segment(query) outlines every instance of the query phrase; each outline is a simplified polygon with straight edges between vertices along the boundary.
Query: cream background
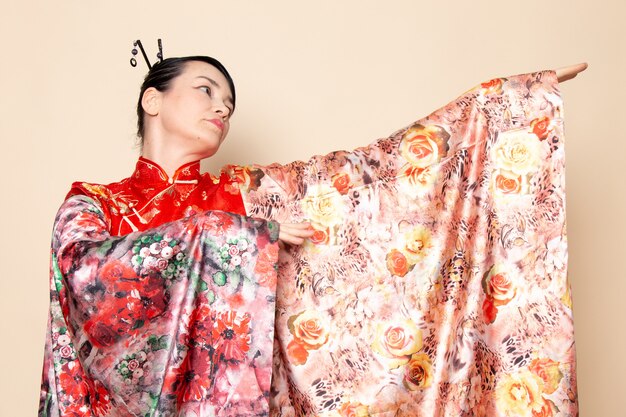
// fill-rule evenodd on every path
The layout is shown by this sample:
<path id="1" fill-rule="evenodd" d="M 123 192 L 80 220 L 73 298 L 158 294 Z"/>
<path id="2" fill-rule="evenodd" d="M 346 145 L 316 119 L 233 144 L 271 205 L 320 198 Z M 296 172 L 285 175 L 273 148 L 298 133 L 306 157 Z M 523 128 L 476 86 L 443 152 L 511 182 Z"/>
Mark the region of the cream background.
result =
<path id="1" fill-rule="evenodd" d="M 624 107 L 626 60 L 626 8 L 623 1 L 411 1 L 277 1 L 181 2 L 179 7 L 164 1 L 57 1 L 3 2 L 0 13 L 0 127 L 2 171 L 0 317 L 0 417 L 36 415 L 48 303 L 48 249 L 53 217 L 72 181 L 113 182 L 131 174 L 138 152 L 134 146 L 134 104 L 146 66 L 132 68 L 128 62 L 133 39 L 142 39 L 151 58 L 156 55 L 156 37 L 163 37 L 165 57 L 205 53 L 219 58 L 231 72 L 238 88 L 238 106 L 229 138 L 217 156 L 202 167 L 213 171 L 224 163 L 265 163 L 307 158 L 315 154 L 364 145 L 426 115 L 478 83 L 492 78 L 588 61 L 591 67 L 577 78 L 561 85 L 565 108 L 570 276 L 573 287 L 581 416 L 626 416 L 624 404 L 626 289 L 624 267 L 625 199 L 623 165 L 625 161 Z"/>

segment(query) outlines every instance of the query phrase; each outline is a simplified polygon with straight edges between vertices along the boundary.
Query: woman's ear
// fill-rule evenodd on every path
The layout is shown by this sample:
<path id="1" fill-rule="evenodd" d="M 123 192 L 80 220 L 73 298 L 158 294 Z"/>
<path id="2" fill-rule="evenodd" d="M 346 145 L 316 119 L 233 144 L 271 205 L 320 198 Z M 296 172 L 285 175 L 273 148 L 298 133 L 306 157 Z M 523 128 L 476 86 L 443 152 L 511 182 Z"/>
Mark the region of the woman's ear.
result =
<path id="1" fill-rule="evenodd" d="M 146 89 L 142 97 L 142 101 L 141 102 L 144 112 L 149 115 L 154 116 L 158 115 L 160 110 L 161 100 L 161 92 L 153 87 L 149 87 L 151 88 Z"/>

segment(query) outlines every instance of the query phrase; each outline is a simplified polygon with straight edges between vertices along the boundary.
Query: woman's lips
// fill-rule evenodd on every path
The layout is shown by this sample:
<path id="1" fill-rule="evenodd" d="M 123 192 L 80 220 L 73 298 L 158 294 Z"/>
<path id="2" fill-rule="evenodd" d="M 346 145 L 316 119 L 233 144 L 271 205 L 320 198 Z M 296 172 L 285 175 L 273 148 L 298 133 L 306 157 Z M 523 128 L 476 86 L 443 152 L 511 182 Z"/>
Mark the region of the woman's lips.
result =
<path id="1" fill-rule="evenodd" d="M 212 119 L 208 121 L 212 123 L 215 125 L 221 130 L 223 130 L 224 126 L 224 123 L 219 119 Z"/>

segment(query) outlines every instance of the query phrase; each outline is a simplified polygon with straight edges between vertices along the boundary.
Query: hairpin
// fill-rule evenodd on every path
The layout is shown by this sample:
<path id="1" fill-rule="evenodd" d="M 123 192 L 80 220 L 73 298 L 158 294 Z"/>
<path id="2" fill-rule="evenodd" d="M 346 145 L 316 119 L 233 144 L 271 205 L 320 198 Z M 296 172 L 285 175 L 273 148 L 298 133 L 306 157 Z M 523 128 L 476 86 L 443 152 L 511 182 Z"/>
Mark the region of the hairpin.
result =
<path id="1" fill-rule="evenodd" d="M 131 52 L 133 56 L 131 57 L 130 62 L 131 66 L 136 67 L 137 65 L 136 55 L 138 54 L 137 45 L 141 51 L 145 61 L 149 69 L 152 69 L 152 65 L 150 63 L 147 55 L 140 40 L 136 40 L 133 44 L 133 48 Z M 158 39 L 158 47 L 159 51 L 157 54 L 158 63 L 163 61 L 162 43 L 161 39 Z"/>

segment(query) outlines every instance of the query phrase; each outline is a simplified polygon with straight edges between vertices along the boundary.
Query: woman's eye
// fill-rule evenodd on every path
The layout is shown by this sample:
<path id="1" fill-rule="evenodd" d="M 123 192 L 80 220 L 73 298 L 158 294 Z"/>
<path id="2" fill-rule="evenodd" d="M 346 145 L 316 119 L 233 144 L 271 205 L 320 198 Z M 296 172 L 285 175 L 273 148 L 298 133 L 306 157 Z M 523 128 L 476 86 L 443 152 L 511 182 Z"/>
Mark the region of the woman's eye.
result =
<path id="1" fill-rule="evenodd" d="M 211 87 L 206 86 L 202 86 L 199 88 L 211 97 L 212 96 L 212 92 L 210 88 Z"/>

